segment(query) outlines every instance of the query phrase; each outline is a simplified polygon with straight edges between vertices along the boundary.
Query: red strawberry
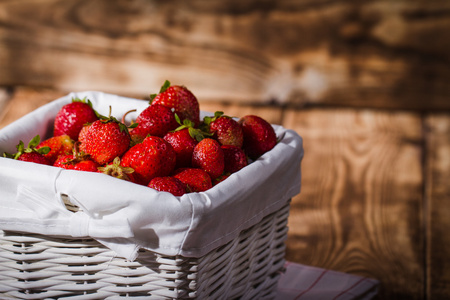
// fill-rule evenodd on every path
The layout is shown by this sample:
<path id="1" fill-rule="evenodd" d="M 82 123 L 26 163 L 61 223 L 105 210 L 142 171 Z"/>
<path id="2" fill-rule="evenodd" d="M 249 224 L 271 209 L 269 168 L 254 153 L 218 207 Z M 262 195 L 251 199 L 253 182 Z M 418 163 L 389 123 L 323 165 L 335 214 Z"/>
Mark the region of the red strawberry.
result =
<path id="1" fill-rule="evenodd" d="M 229 173 L 225 173 L 215 179 L 214 180 L 212 183 L 213 183 L 213 187 L 214 186 L 228 178 L 231 174 Z"/>
<path id="2" fill-rule="evenodd" d="M 178 179 L 185 184 L 186 184 L 188 192 L 200 192 L 208 190 L 212 187 L 212 182 L 210 177 L 207 172 L 202 169 L 196 168 L 180 168 L 182 169 L 177 169 L 174 173 L 173 177 Z"/>
<path id="3" fill-rule="evenodd" d="M 32 162 L 40 164 L 49 165 L 51 165 L 51 162 L 42 155 L 39 153 L 35 152 L 32 152 L 28 153 L 24 153 L 17 159 L 20 161 Z"/>
<path id="4" fill-rule="evenodd" d="M 177 155 L 177 159 L 176 168 L 188 167 L 192 166 L 192 157 L 193 151 L 198 142 L 205 138 L 207 136 L 213 136 L 208 133 L 203 131 L 199 128 L 194 128 L 194 123 L 189 120 L 184 120 L 183 124 L 177 115 L 175 115 L 176 120 L 180 125 L 175 131 L 169 132 L 163 138 L 170 143 L 174 149 Z"/>
<path id="5" fill-rule="evenodd" d="M 243 146 L 245 151 L 250 158 L 256 159 L 263 154 L 270 150 L 275 146 L 277 142 L 277 138 L 275 132 L 273 128 L 267 121 L 262 118 L 258 116 L 252 115 L 248 115 L 241 118 L 238 122 L 241 124 L 244 135 L 244 144 Z"/>
<path id="6" fill-rule="evenodd" d="M 92 124 L 86 124 L 86 125 L 81 128 L 83 129 L 81 129 L 78 137 L 78 141 L 83 144 L 83 143 L 86 139 L 86 135 L 90 125 Z"/>
<path id="7" fill-rule="evenodd" d="M 86 171 L 91 172 L 98 172 L 98 168 L 101 166 L 99 164 L 91 160 L 87 159 L 88 160 L 83 160 L 79 162 L 74 166 L 74 170 Z"/>
<path id="8" fill-rule="evenodd" d="M 169 192 L 175 196 L 182 196 L 186 191 L 186 187 L 184 183 L 182 182 L 177 178 L 169 176 L 164 176 L 166 177 L 156 177 L 152 179 L 148 185 L 148 187 L 155 189 L 159 191 Z"/>
<path id="9" fill-rule="evenodd" d="M 72 154 L 62 155 L 57 158 L 53 165 L 53 166 L 68 169 L 93 172 L 98 172 L 99 164 L 90 159 L 89 155 L 83 152 L 79 152 L 79 142 L 75 142 L 73 147 Z"/>
<path id="10" fill-rule="evenodd" d="M 177 131 L 167 133 L 164 137 L 165 140 L 170 143 L 176 153 L 176 168 L 186 167 L 190 167 L 192 162 L 192 154 L 195 147 L 199 142 L 190 135 L 188 127 Z"/>
<path id="11" fill-rule="evenodd" d="M 113 161 L 105 166 L 101 167 L 98 168 L 98 171 L 107 175 L 120 179 L 133 182 L 136 183 L 136 181 L 133 176 L 134 169 L 130 167 L 125 167 L 121 166 L 121 161 L 119 157 L 116 157 Z"/>
<path id="12" fill-rule="evenodd" d="M 178 126 L 174 113 L 171 108 L 158 104 L 152 104 L 142 111 L 136 119 L 137 127 L 131 130 L 130 133 L 132 141 L 136 144 L 141 142 L 149 135 L 162 137 L 168 132 L 173 130 L 177 128 Z"/>
<path id="13" fill-rule="evenodd" d="M 33 139 L 30 140 L 27 147 L 25 147 L 24 142 L 20 140 L 18 145 L 16 146 L 17 152 L 14 154 L 4 153 L 3 156 L 5 157 L 12 158 L 17 160 L 22 161 L 32 162 L 40 164 L 51 165 L 51 162 L 44 156 L 50 151 L 50 147 L 42 147 L 39 149 L 35 148 L 40 144 L 40 136 L 36 135 Z"/>
<path id="14" fill-rule="evenodd" d="M 212 180 L 220 176 L 224 171 L 224 154 L 221 148 L 219 143 L 215 140 L 210 138 L 205 138 L 198 143 L 194 149 L 192 157 L 192 166 L 195 167 L 201 168 L 207 172 L 210 176 Z"/>
<path id="15" fill-rule="evenodd" d="M 85 99 L 74 98 L 71 103 L 64 105 L 58 112 L 55 119 L 54 124 L 54 136 L 57 136 L 65 134 L 69 135 L 73 140 L 77 140 L 80 131 L 83 126 L 87 123 L 93 122 L 98 119 L 97 115 L 93 108 L 90 100 L 85 101 Z"/>
<path id="16" fill-rule="evenodd" d="M 131 167 L 134 171 L 133 176 L 138 184 L 148 185 L 151 179 L 158 177 L 168 176 L 174 169 L 176 161 L 176 156 L 175 152 L 170 144 L 160 137 L 148 136 L 150 137 L 145 138 L 143 142 L 132 147 L 123 155 L 121 163 L 122 167 Z"/>
<path id="17" fill-rule="evenodd" d="M 72 154 L 73 151 L 74 142 L 68 135 L 65 134 L 57 136 L 51 137 L 41 142 L 37 147 L 37 149 L 44 147 L 49 147 L 50 150 L 47 154 L 43 155 L 53 164 L 59 156 Z"/>
<path id="18" fill-rule="evenodd" d="M 242 129 L 239 123 L 231 117 L 223 115 L 223 112 L 219 111 L 215 113 L 214 117 L 204 117 L 204 124 L 209 127 L 209 131 L 213 136 L 214 139 L 218 140 L 221 145 L 233 145 L 241 148 L 243 145 L 243 140 L 244 138 Z"/>
<path id="19" fill-rule="evenodd" d="M 160 104 L 174 109 L 174 111 L 179 117 L 182 121 L 188 119 L 192 121 L 197 126 L 200 122 L 200 114 L 199 103 L 196 97 L 186 87 L 177 85 L 170 85 L 170 82 L 166 80 L 159 93 L 160 94 L 150 96 L 152 105 L 156 104 Z"/>
<path id="20" fill-rule="evenodd" d="M 70 155 L 63 155 L 58 157 L 58 158 L 53 165 L 53 166 L 62 168 L 67 169 L 83 171 L 94 172 L 98 172 L 99 164 L 87 158 L 78 158 L 72 154 Z"/>
<path id="21" fill-rule="evenodd" d="M 101 165 L 111 162 L 115 157 L 120 156 L 128 150 L 131 142 L 130 136 L 126 126 L 113 117 L 95 121 L 91 124 L 83 135 L 82 144 L 80 145 L 80 149 L 90 155 L 92 159 Z"/>
<path id="22" fill-rule="evenodd" d="M 236 146 L 230 145 L 222 145 L 221 148 L 223 151 L 225 164 L 224 171 L 228 173 L 233 173 L 238 171 L 249 164 L 245 153 L 243 149 Z"/>

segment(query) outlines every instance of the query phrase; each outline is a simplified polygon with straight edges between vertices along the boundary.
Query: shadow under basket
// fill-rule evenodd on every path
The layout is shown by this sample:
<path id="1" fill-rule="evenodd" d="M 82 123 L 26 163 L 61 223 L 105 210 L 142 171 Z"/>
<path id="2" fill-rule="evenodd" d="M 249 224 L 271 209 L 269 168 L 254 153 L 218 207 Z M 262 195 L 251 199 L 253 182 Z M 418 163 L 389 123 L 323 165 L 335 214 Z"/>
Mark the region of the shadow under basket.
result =
<path id="1" fill-rule="evenodd" d="M 285 244 L 290 200 L 282 209 L 265 217 L 257 224 L 241 232 L 237 238 L 199 258 L 191 258 L 180 256 L 165 256 L 146 250 L 141 250 L 137 259 L 132 262 L 116 256 L 114 252 L 93 239 L 72 239 L 15 232 L 0 232 L 0 294 L 7 298 L 30 299 L 95 299 L 137 298 L 148 299 L 273 299 L 276 294 L 277 283 L 284 266 Z"/>

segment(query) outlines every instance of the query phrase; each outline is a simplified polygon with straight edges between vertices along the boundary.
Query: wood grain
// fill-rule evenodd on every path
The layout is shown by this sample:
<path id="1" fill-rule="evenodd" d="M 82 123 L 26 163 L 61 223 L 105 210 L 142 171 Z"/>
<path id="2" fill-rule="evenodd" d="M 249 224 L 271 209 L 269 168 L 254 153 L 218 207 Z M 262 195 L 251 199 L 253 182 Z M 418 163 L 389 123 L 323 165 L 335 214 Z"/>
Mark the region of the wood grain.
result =
<path id="1" fill-rule="evenodd" d="M 450 229 L 450 207 L 449 203 L 450 195 L 450 187 L 448 178 L 450 178 L 450 115 L 434 114 L 426 118 L 427 154 L 426 185 L 427 213 L 426 217 L 427 225 L 427 275 L 428 279 L 427 284 L 427 299 L 445 299 L 449 297 L 450 293 L 450 237 L 449 233 Z"/>
<path id="2" fill-rule="evenodd" d="M 325 105 L 430 110 L 449 109 L 450 49 L 448 34 L 450 27 L 450 2 L 444 0 L 424 1 L 401 0 L 397 1 L 381 0 L 356 2 L 351 0 L 329 1 L 298 0 L 263 1 L 243 0 L 208 1 L 190 0 L 175 4 L 171 1 L 115 0 L 111 1 L 63 0 L 19 1 L 0 1 L 0 85 L 26 85 L 52 87 L 65 91 L 98 90 L 141 97 L 157 91 L 165 79 L 190 87 L 201 100 L 265 103 L 277 102 L 297 106 L 321 106 Z"/>
<path id="3" fill-rule="evenodd" d="M 207 111 L 212 113 L 216 111 L 223 111 L 227 115 L 233 117 L 239 118 L 249 114 L 257 115 L 263 118 L 272 124 L 281 124 L 283 116 L 284 109 L 282 107 L 271 105 L 273 106 L 258 106 L 246 104 L 220 103 L 213 101 L 205 101 L 200 103 L 201 110 Z"/>
<path id="4" fill-rule="evenodd" d="M 0 118 L 1 120 L 1 116 L 4 112 L 5 111 L 5 107 L 11 98 L 12 96 L 12 89 L 4 88 L 0 88 Z"/>
<path id="5" fill-rule="evenodd" d="M 65 92 L 57 91 L 49 89 L 41 88 L 37 88 L 17 87 L 12 93 L 11 97 L 6 100 L 3 107 L 0 111 L 0 129 L 28 113 L 47 103 L 65 95 Z"/>
<path id="6" fill-rule="evenodd" d="M 447 234 L 450 229 L 449 189 L 448 180 L 450 173 L 450 115 L 442 113 L 421 114 L 405 111 L 327 108 L 295 109 L 279 106 L 266 106 L 204 100 L 200 103 L 202 110 L 213 112 L 219 109 L 236 118 L 251 113 L 260 115 L 275 123 L 297 131 L 304 139 L 305 155 L 302 165 L 302 193 L 293 199 L 289 222 L 289 236 L 287 242 L 287 259 L 304 264 L 375 278 L 381 282 L 379 299 L 446 299 L 450 297 L 450 239 Z M 65 94 L 65 91 L 42 88 L 17 87 L 4 89 L 4 106 L 0 113 L 0 128 L 42 105 Z"/>
<path id="7" fill-rule="evenodd" d="M 301 263 L 375 278 L 381 281 L 380 299 L 422 299 L 424 292 L 424 238 L 423 228 L 421 144 L 421 118 L 417 115 L 403 112 L 395 113 L 361 110 L 315 109 L 303 111 L 287 111 L 283 120 L 283 126 L 296 130 L 304 139 L 305 156 L 302 165 L 302 193 L 294 199 L 289 222 L 290 226 L 287 259 Z"/>

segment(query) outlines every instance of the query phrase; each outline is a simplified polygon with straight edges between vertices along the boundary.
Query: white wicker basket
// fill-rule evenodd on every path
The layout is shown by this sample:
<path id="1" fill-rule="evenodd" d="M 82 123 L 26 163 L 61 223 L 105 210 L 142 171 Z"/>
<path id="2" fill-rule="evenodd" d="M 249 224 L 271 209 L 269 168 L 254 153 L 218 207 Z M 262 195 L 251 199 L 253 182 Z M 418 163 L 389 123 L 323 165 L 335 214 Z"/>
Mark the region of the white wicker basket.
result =
<path id="1" fill-rule="evenodd" d="M 284 242 L 287 236 L 287 222 L 289 210 L 289 200 L 284 208 L 263 218 L 261 222 L 241 232 L 237 238 L 200 258 L 188 258 L 181 256 L 164 256 L 142 249 L 137 261 L 131 262 L 116 256 L 114 252 L 92 239 L 70 239 L 15 232 L 0 232 L 0 288 L 1 298 L 34 299 L 62 299 L 68 297 L 72 299 L 107 299 L 126 298 L 167 299 L 274 299 L 279 274 L 283 271 L 285 248 Z"/>
<path id="2" fill-rule="evenodd" d="M 279 141 L 273 149 L 223 182 L 204 192 L 187 194 L 178 197 L 98 173 L 62 169 L 0 157 L 0 299 L 18 298 L 23 299 L 102 299 L 125 298 L 166 299 L 274 299 L 279 274 L 283 269 L 290 198 L 299 193 L 301 176 L 300 165 L 303 155 L 302 138 L 293 131 L 274 125 Z M 13 152 L 18 140 L 28 140 L 36 134 L 47 137 L 51 131 L 54 117 L 61 107 L 75 97 L 90 99 L 98 112 L 105 115 L 112 105 L 115 115 L 121 116 L 132 108 L 142 111 L 149 104 L 145 101 L 97 92 L 81 92 L 70 94 L 41 107 L 0 130 L 0 152 Z M 75 213 L 69 203 L 81 209 Z"/>

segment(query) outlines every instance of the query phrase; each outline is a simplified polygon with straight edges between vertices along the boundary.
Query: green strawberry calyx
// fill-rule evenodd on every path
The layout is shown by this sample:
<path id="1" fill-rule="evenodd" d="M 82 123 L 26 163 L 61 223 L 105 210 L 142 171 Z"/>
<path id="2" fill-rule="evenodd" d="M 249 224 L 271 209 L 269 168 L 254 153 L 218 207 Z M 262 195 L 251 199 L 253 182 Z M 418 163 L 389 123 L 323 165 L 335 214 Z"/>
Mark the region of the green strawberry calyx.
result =
<path id="1" fill-rule="evenodd" d="M 107 117 L 108 116 L 99 115 L 99 117 L 100 121 L 106 124 L 107 123 L 114 122 L 118 124 L 120 132 L 125 132 L 129 133 L 128 130 L 130 128 L 134 128 L 138 126 L 138 123 L 133 123 L 129 126 L 118 120 L 118 119 L 111 115 L 111 106 L 109 106 L 109 116 Z M 122 118 L 122 120 L 125 120 L 125 116 L 129 113 L 137 110 L 131 110 L 127 112 L 126 112 Z"/>
<path id="2" fill-rule="evenodd" d="M 188 129 L 190 136 L 199 142 L 202 140 L 207 137 L 211 137 L 213 135 L 199 128 L 195 128 L 195 123 L 188 119 L 184 119 L 182 123 L 179 117 L 175 112 L 175 118 L 177 122 L 180 126 L 175 129 L 174 132 L 182 130 L 186 128 Z"/>
<path id="3" fill-rule="evenodd" d="M 39 145 L 40 141 L 40 137 L 41 136 L 37 135 L 31 139 L 26 148 L 24 143 L 21 139 L 18 144 L 19 145 L 16 145 L 17 152 L 13 154 L 6 153 L 3 153 L 3 156 L 9 158 L 17 159 L 24 153 L 31 153 L 35 152 L 44 155 L 50 152 L 51 148 L 47 146 L 37 149 L 36 147 Z"/>
<path id="4" fill-rule="evenodd" d="M 72 100 L 72 102 L 79 102 L 87 104 L 92 108 L 93 108 L 93 105 L 91 101 L 85 97 L 82 99 L 81 99 L 78 97 L 73 97 Z"/>
<path id="5" fill-rule="evenodd" d="M 74 165 L 82 161 L 88 160 L 90 157 L 90 155 L 84 152 L 79 150 L 79 145 L 80 147 L 81 142 L 77 141 L 74 143 L 73 150 L 73 157 L 70 159 L 64 162 L 65 165 L 70 164 Z"/>
<path id="6" fill-rule="evenodd" d="M 134 169 L 130 167 L 124 167 L 120 165 L 120 158 L 116 157 L 111 164 L 105 165 L 107 166 L 99 167 L 98 169 L 100 172 L 105 174 L 116 178 L 125 180 L 130 181 L 130 179 L 129 175 L 133 173 Z"/>
<path id="7" fill-rule="evenodd" d="M 165 80 L 164 84 L 162 85 L 158 94 L 150 94 L 150 99 L 149 104 L 151 105 L 152 102 L 157 95 L 162 93 L 166 91 L 171 85 L 170 81 L 169 80 Z"/>
<path id="8" fill-rule="evenodd" d="M 203 120 L 203 124 L 204 124 L 209 127 L 212 122 L 223 116 L 226 117 L 222 111 L 216 111 L 213 117 L 209 116 L 205 116 Z"/>
<path id="9" fill-rule="evenodd" d="M 100 119 L 104 117 L 93 108 L 93 104 L 92 104 L 91 100 L 86 97 L 85 97 L 82 99 L 81 99 L 78 97 L 73 97 L 72 100 L 72 102 L 78 102 L 86 104 L 93 110 L 95 115 Z"/>

